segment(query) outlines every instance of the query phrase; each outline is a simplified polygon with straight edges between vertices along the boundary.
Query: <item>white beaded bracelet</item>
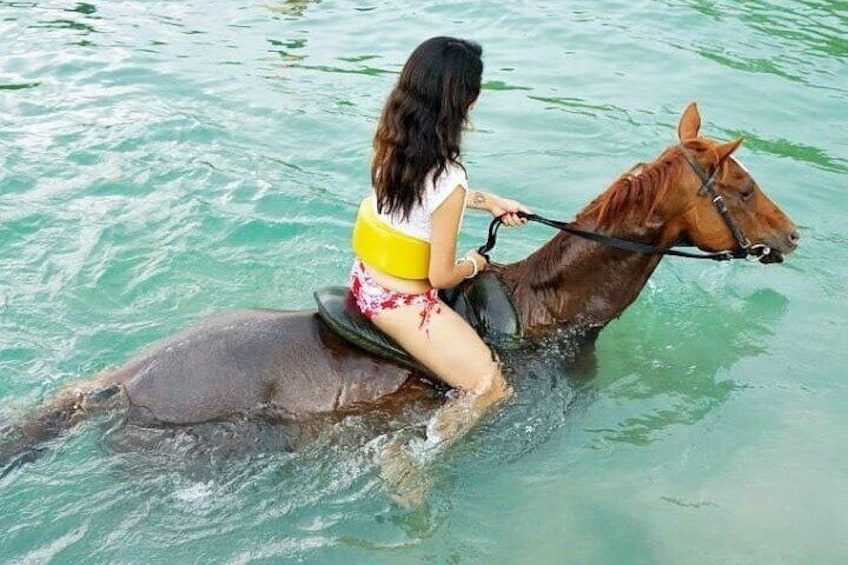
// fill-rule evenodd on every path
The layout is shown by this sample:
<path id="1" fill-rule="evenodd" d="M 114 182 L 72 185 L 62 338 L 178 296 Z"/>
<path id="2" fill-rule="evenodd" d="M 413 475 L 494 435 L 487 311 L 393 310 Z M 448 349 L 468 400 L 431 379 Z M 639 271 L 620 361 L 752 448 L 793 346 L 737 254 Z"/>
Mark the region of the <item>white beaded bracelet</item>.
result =
<path id="1" fill-rule="evenodd" d="M 471 274 L 464 276 L 464 279 L 470 279 L 475 277 L 479 272 L 479 268 L 476 262 L 471 258 L 467 256 L 457 259 L 456 263 L 459 264 L 465 262 L 469 262 L 472 266 L 472 270 Z"/>

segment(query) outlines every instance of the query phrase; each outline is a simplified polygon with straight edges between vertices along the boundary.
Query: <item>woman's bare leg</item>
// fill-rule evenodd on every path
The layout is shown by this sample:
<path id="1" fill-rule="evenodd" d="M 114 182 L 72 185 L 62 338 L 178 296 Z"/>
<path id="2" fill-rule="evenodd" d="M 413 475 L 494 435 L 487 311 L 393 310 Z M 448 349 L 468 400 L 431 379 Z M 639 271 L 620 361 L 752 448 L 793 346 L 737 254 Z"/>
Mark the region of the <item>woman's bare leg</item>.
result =
<path id="1" fill-rule="evenodd" d="M 443 448 L 470 430 L 483 414 L 497 403 L 511 395 L 512 391 L 503 378 L 496 358 L 470 325 L 444 303 L 440 303 L 430 311 L 428 329 L 421 325 L 423 306 L 419 305 L 386 311 L 372 318 L 375 325 L 398 342 L 406 351 L 429 369 L 445 383 L 454 388 L 447 401 L 437 412 L 427 427 L 427 449 Z M 380 457 L 382 477 L 391 488 L 393 500 L 405 506 L 417 506 L 423 503 L 428 487 L 428 476 L 396 439 L 386 445 Z"/>
<path id="2" fill-rule="evenodd" d="M 428 434 L 439 436 L 431 439 L 441 441 L 452 441 L 469 430 L 479 417 L 495 404 L 511 395 L 512 391 L 503 378 L 496 358 L 470 325 L 448 306 L 440 302 L 438 307 L 431 310 L 429 318 L 429 329 L 421 326 L 421 314 L 424 307 L 420 305 L 385 311 L 374 317 L 373 323 L 396 341 L 410 354 L 456 391 L 437 413 L 428 429 Z"/>

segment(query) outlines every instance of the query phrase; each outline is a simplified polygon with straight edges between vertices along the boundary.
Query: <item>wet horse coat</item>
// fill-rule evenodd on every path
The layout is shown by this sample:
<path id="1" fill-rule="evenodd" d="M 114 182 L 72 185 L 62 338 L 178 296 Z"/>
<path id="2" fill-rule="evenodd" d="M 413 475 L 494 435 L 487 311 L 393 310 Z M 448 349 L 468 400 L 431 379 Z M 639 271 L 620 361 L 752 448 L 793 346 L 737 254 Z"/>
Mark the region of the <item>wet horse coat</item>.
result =
<path id="1" fill-rule="evenodd" d="M 372 401 L 395 391 L 410 377 L 409 371 L 366 355 L 334 334 L 313 312 L 287 312 L 268 310 L 242 310 L 209 318 L 164 342 L 113 374 L 101 377 L 104 382 L 123 383 L 131 403 L 152 419 L 177 424 L 207 421 L 246 411 L 257 405 L 270 403 L 293 415 L 333 411 Z"/>

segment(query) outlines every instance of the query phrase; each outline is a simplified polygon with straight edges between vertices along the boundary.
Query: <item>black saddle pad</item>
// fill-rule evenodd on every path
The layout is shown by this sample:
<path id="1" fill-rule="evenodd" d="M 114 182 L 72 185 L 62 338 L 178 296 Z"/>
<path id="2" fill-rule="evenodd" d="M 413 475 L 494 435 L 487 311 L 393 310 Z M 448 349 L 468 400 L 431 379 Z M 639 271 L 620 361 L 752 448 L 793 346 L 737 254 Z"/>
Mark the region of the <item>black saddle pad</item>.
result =
<path id="1" fill-rule="evenodd" d="M 314 293 L 319 315 L 324 322 L 337 334 L 344 339 L 366 351 L 399 364 L 420 374 L 432 376 L 432 373 L 406 353 L 397 343 L 379 329 L 365 317 L 356 305 L 355 300 L 348 287 L 327 287 L 319 290 Z"/>
<path id="2" fill-rule="evenodd" d="M 408 368 L 420 374 L 433 376 L 431 372 L 406 353 L 398 344 L 375 326 L 364 316 L 356 305 L 355 300 L 347 287 L 325 287 L 314 293 L 319 315 L 332 330 L 346 340 L 367 351 Z M 467 320 L 482 337 L 497 335 L 519 336 L 522 330 L 512 302 L 499 279 L 494 274 L 485 273 L 468 283 L 440 294 L 441 299 Z"/>
<path id="3" fill-rule="evenodd" d="M 440 298 L 464 318 L 477 332 L 483 338 L 501 336 L 519 337 L 524 333 L 513 302 L 512 298 L 497 275 L 491 272 L 486 272 L 452 289 L 440 291 Z"/>

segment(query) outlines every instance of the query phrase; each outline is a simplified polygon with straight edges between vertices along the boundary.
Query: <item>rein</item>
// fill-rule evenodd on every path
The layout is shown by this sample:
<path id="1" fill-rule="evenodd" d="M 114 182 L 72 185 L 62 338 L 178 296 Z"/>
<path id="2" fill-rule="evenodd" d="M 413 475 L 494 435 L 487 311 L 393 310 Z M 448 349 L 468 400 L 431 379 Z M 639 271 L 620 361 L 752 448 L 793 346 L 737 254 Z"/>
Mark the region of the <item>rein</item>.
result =
<path id="1" fill-rule="evenodd" d="M 637 242 L 575 228 L 570 223 L 549 219 L 539 215 L 520 211 L 516 212 L 519 217 L 555 228 L 572 235 L 618 249 L 650 255 L 666 255 L 697 259 L 708 259 L 718 261 L 726 261 L 736 258 L 750 258 L 757 259 L 770 253 L 770 248 L 763 244 L 752 245 L 748 239 L 730 215 L 726 204 L 722 196 L 714 187 L 715 179 L 720 167 L 716 168 L 711 175 L 707 175 L 681 143 L 679 147 L 685 159 L 702 182 L 698 195 L 709 195 L 713 203 L 739 246 L 738 250 L 725 250 L 716 252 L 694 253 Z M 477 250 L 489 262 L 489 253 L 495 247 L 498 230 L 503 223 L 502 216 L 493 219 L 489 226 L 487 242 Z"/>

